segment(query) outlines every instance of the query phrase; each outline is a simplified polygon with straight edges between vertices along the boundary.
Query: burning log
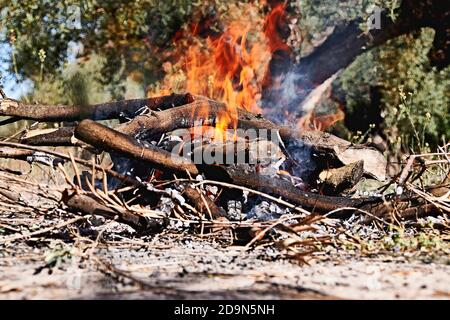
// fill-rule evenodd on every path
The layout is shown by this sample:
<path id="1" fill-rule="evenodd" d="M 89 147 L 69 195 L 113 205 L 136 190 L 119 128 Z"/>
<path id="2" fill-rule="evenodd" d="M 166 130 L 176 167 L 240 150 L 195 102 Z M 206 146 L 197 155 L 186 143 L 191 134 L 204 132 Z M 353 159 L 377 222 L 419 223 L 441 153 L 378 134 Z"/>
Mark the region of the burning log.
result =
<path id="1" fill-rule="evenodd" d="M 33 119 L 45 121 L 61 121 L 78 120 L 83 118 L 106 119 L 119 116 L 125 109 L 134 114 L 138 107 L 147 106 L 151 109 L 169 109 L 138 116 L 129 122 L 118 126 L 117 130 L 128 135 L 143 138 L 165 133 L 181 128 L 189 128 L 195 126 L 197 118 L 202 120 L 202 125 L 214 124 L 219 114 L 227 109 L 224 104 L 202 97 L 195 97 L 190 94 L 182 95 L 173 95 L 156 98 L 122 101 L 97 105 L 87 108 L 72 106 L 27 105 L 9 99 L 0 100 L 0 114 L 4 115 L 19 116 L 25 119 Z M 364 171 L 381 180 L 385 180 L 386 161 L 382 155 L 377 151 L 368 147 L 353 145 L 349 142 L 327 133 L 317 132 L 298 132 L 290 128 L 277 125 L 243 109 L 237 109 L 238 127 L 244 129 L 262 129 L 278 131 L 282 140 L 288 144 L 310 146 L 318 156 L 337 159 L 345 165 L 364 159 Z M 25 135 L 21 140 L 26 143 L 37 145 L 77 145 L 78 141 L 73 139 L 73 128 L 60 128 L 55 131 L 36 135 Z M 172 108 L 171 107 L 185 103 L 189 104 Z"/>
<path id="2" fill-rule="evenodd" d="M 381 199 L 377 198 L 352 199 L 343 197 L 335 197 L 327 196 L 305 191 L 295 187 L 290 181 L 284 180 L 278 177 L 266 175 L 259 175 L 244 168 L 236 166 L 231 166 L 227 167 L 224 166 L 212 168 L 203 168 L 207 177 L 211 178 L 256 190 L 262 191 L 272 195 L 281 197 L 290 202 L 318 213 L 326 213 L 341 208 L 358 208 L 369 203 L 379 203 Z M 335 217 L 345 217 L 352 213 L 352 209 L 335 213 Z"/>
<path id="3" fill-rule="evenodd" d="M 76 128 L 63 128 L 28 132 L 20 140 L 28 144 L 65 145 L 80 145 L 82 141 L 98 149 L 116 153 L 129 158 L 146 162 L 164 171 L 184 173 L 194 176 L 200 173 L 205 173 L 207 177 L 268 193 L 317 213 L 326 214 L 335 209 L 334 217 L 346 217 L 359 209 L 369 211 L 381 216 L 392 212 L 392 205 L 396 205 L 401 216 L 409 219 L 415 216 L 434 214 L 436 206 L 419 203 L 406 207 L 400 199 L 385 203 L 379 198 L 349 198 L 323 195 L 301 190 L 289 181 L 269 170 L 264 172 L 258 171 L 257 166 L 226 166 L 204 163 L 197 166 L 188 159 L 174 154 L 137 139 L 145 139 L 170 132 L 178 129 L 199 126 L 215 125 L 218 117 L 227 110 L 226 105 L 201 97 L 194 97 L 188 94 L 182 96 L 189 100 L 188 104 L 137 116 L 128 123 L 119 125 L 115 130 L 88 119 L 83 120 Z M 329 170 L 324 181 L 337 193 L 355 184 L 365 172 L 383 180 L 385 176 L 386 160 L 379 152 L 366 146 L 356 145 L 327 133 L 312 131 L 299 132 L 288 127 L 277 125 L 261 117 L 240 108 L 237 112 L 237 126 L 241 129 L 258 129 L 264 129 L 268 134 L 267 139 L 245 140 L 239 150 L 249 154 L 252 145 L 265 141 L 271 145 L 270 139 L 275 135 L 280 138 L 283 150 L 289 161 L 291 151 L 300 146 L 308 146 L 318 162 L 325 166 L 338 162 L 347 166 L 342 168 Z M 187 187 L 183 193 L 198 211 L 209 214 L 215 219 L 226 216 L 226 212 L 207 197 L 203 196 L 199 190 Z M 5 148 L 0 151 L 0 156 L 25 159 L 35 155 L 36 150 L 23 148 L 13 149 L 14 144 L 4 144 Z M 84 195 L 77 195 L 72 202 L 68 202 L 72 207 L 85 212 L 96 200 Z M 229 150 L 224 147 L 235 142 L 228 141 L 221 144 L 209 144 L 202 148 L 226 156 Z M 143 227 L 136 217 L 126 215 L 120 219 L 137 228 Z M 110 216 L 113 210 L 100 204 L 98 211 Z M 113 171 L 119 179 L 126 181 L 130 178 Z M 141 183 L 132 179 L 131 184 L 137 187 L 142 187 Z M 280 157 L 284 159 L 283 154 L 274 153 L 270 157 Z M 164 97 L 157 101 L 168 101 Z"/>
<path id="4" fill-rule="evenodd" d="M 102 150 L 112 151 L 137 160 L 141 160 L 150 163 L 158 168 L 183 173 L 187 172 L 193 176 L 197 175 L 198 171 L 195 165 L 190 160 L 175 155 L 151 145 L 144 145 L 134 138 L 100 124 L 88 119 L 81 121 L 75 131 L 75 136 L 81 140 L 93 146 Z"/>
<path id="5" fill-rule="evenodd" d="M 337 160 L 345 165 L 364 160 L 364 172 L 380 180 L 385 180 L 387 162 L 383 155 L 373 148 L 361 145 L 356 145 L 328 133 L 312 131 L 299 132 L 288 127 L 277 125 L 266 119 L 242 109 L 237 109 L 237 127 L 243 129 L 261 129 L 277 131 L 283 142 L 294 147 L 306 145 L 312 148 L 318 157 L 327 158 L 331 160 Z M 187 105 L 149 114 L 138 116 L 128 123 L 119 125 L 116 129 L 122 133 L 141 138 L 147 138 L 176 130 L 182 128 L 189 128 L 195 125 L 195 120 L 201 120 L 201 125 L 207 125 L 214 124 L 218 115 L 226 109 L 225 104 L 205 99 L 191 103 Z"/>
<path id="6" fill-rule="evenodd" d="M 292 143 L 294 148 L 299 145 L 305 145 L 311 147 L 314 151 L 315 155 L 320 158 L 327 158 L 332 161 L 336 160 L 346 165 L 359 161 L 364 161 L 363 167 L 365 173 L 370 175 L 382 181 L 386 180 L 386 173 L 387 161 L 383 155 L 376 149 L 362 145 L 355 145 L 350 142 L 335 136 L 329 133 L 317 131 L 305 131 L 301 132 L 284 126 L 279 126 L 267 120 L 262 119 L 250 120 L 243 119 L 239 121 L 241 126 L 278 130 L 280 136 L 287 144 Z"/>
<path id="7" fill-rule="evenodd" d="M 219 112 L 225 110 L 225 105 L 221 103 L 210 100 L 202 100 L 198 101 L 195 101 L 189 104 L 173 108 L 158 112 L 154 112 L 136 117 L 128 123 L 122 124 L 115 129 L 130 136 L 135 136 L 141 138 L 146 138 L 154 135 L 158 135 L 176 130 L 176 129 L 193 127 L 196 119 L 195 115 L 198 114 L 199 119 L 203 120 L 203 125 L 213 124 Z"/>
<path id="8" fill-rule="evenodd" d="M 343 207 L 358 207 L 370 200 L 364 200 L 322 196 L 317 194 L 306 192 L 296 188 L 290 182 L 279 179 L 274 179 L 254 173 L 248 173 L 232 167 L 219 167 L 226 171 L 228 178 L 224 180 L 243 186 L 267 192 L 274 195 L 280 196 L 298 205 L 324 213 Z M 83 120 L 77 128 L 75 135 L 82 140 L 98 148 L 115 151 L 135 159 L 143 159 L 161 168 L 168 168 L 174 171 L 191 170 L 190 174 L 198 174 L 198 169 L 190 162 L 188 166 L 192 169 L 182 168 L 177 163 L 170 164 L 174 156 L 156 148 L 152 148 L 150 153 L 145 153 L 146 149 L 137 140 L 89 120 Z M 144 133 L 159 131 L 158 133 L 176 129 L 180 126 L 187 126 L 192 125 L 185 120 L 192 119 L 193 106 L 199 107 L 206 102 L 196 103 L 189 105 L 171 109 L 154 114 L 137 117 L 132 125 L 121 125 L 122 131 L 132 133 L 142 133 L 142 128 L 151 128 Z M 217 108 L 223 108 L 220 104 L 214 103 L 209 111 L 218 112 Z M 206 173 L 212 171 L 211 167 L 202 166 L 202 170 Z M 259 125 L 262 121 L 253 115 L 249 116 Z M 218 167 L 214 166 L 212 170 L 217 171 Z M 324 143 L 318 145 L 323 147 Z M 193 191 L 187 193 L 192 195 Z"/>
<path id="9" fill-rule="evenodd" d="M 44 122 L 57 121 L 78 121 L 83 119 L 102 120 L 113 119 L 121 117 L 133 118 L 138 114 L 140 110 L 146 107 L 151 110 L 165 109 L 193 102 L 194 98 L 191 94 L 173 94 L 171 95 L 152 98 L 127 100 L 105 103 L 89 106 L 54 105 L 36 104 L 26 104 L 12 99 L 6 98 L 0 99 L 0 115 L 16 117 L 22 119 L 30 119 Z"/>

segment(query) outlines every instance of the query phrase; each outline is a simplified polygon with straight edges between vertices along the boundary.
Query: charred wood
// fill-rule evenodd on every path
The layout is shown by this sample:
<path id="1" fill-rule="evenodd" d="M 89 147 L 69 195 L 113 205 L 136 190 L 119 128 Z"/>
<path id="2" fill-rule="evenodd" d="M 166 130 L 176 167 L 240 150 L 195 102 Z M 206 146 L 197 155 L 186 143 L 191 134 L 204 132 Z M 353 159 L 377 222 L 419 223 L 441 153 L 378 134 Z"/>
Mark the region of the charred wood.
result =
<path id="1" fill-rule="evenodd" d="M 39 130 L 32 130 L 20 137 L 20 142 L 26 144 L 38 146 L 79 146 L 82 144 L 74 136 L 74 127 L 60 127 L 62 128 Z"/>
<path id="2" fill-rule="evenodd" d="M 265 129 L 270 140 L 272 134 L 278 134 L 282 141 L 293 149 L 305 145 L 312 148 L 317 157 L 324 159 L 337 160 L 345 165 L 362 160 L 364 161 L 364 172 L 382 181 L 386 178 L 386 160 L 380 152 L 373 148 L 362 145 L 355 145 L 331 134 L 317 131 L 306 131 L 300 132 L 289 127 L 277 125 L 259 115 L 254 114 L 242 109 L 238 109 L 238 127 L 245 130 L 250 129 Z M 125 134 L 144 139 L 179 129 L 203 125 L 214 125 L 217 116 L 227 107 L 222 103 L 204 99 L 196 101 L 190 104 L 144 115 L 138 116 L 128 123 L 119 125 L 116 129 Z"/>
<path id="3" fill-rule="evenodd" d="M 377 198 L 352 199 L 343 197 L 338 197 L 326 196 L 315 193 L 304 191 L 294 186 L 291 182 L 275 176 L 259 175 L 246 169 L 235 166 L 226 167 L 204 168 L 206 174 L 208 178 L 215 179 L 271 194 L 271 195 L 280 197 L 294 204 L 298 205 L 315 213 L 327 213 L 334 210 L 345 207 L 358 208 L 369 203 L 379 203 L 381 200 Z M 346 217 L 353 213 L 354 210 L 345 210 L 335 214 L 336 217 Z"/>

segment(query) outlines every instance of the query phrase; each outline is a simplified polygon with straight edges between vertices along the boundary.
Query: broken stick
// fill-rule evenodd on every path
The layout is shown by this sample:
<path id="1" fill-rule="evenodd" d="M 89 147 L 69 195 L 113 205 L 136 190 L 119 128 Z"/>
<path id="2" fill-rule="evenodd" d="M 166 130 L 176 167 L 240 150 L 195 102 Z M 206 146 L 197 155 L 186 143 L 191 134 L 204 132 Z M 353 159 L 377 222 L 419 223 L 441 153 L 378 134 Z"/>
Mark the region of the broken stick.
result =
<path id="1" fill-rule="evenodd" d="M 49 129 L 37 130 L 33 130 L 29 131 L 20 137 L 20 142 L 26 144 L 38 146 L 80 146 L 80 142 L 74 136 L 74 127 L 60 127 L 62 128 Z"/>
<path id="2" fill-rule="evenodd" d="M 323 182 L 323 191 L 329 194 L 338 194 L 355 186 L 361 179 L 363 175 L 363 161 L 359 161 L 340 168 L 330 169 L 322 171 L 319 175 L 319 177 Z"/>
<path id="3" fill-rule="evenodd" d="M 109 219 L 116 220 L 119 222 L 124 223 L 139 231 L 148 230 L 153 230 L 159 226 L 153 219 L 148 219 L 145 217 L 126 210 L 115 210 L 100 203 L 87 195 L 81 194 L 74 192 L 71 194 L 66 190 L 63 195 L 62 200 L 71 210 L 78 211 L 86 214 L 99 215 Z"/>
<path id="4" fill-rule="evenodd" d="M 205 213 L 210 211 L 213 219 L 217 219 L 221 217 L 226 217 L 226 213 L 224 209 L 216 205 L 210 198 L 205 195 L 202 196 L 199 190 L 191 187 L 186 187 L 183 193 L 195 206 L 198 211 Z"/>

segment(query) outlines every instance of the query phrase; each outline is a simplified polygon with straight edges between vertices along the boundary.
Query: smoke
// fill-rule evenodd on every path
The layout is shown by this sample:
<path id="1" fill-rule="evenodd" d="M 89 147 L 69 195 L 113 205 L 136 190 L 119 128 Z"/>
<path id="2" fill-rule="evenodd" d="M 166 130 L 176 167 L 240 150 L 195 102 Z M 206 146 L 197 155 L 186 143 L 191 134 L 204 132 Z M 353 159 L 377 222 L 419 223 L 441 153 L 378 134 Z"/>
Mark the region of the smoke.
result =
<path id="1" fill-rule="evenodd" d="M 308 87 L 300 85 L 307 82 L 308 76 L 297 71 L 295 67 L 292 66 L 288 71 L 279 75 L 273 79 L 271 87 L 267 88 L 263 94 L 263 98 L 262 102 L 264 115 L 271 120 L 277 123 L 289 125 L 295 124 L 297 118 L 303 114 L 301 103 L 308 95 L 311 91 Z"/>
<path id="2" fill-rule="evenodd" d="M 279 91 L 276 93 L 278 94 L 277 99 L 282 107 L 288 107 L 288 111 L 292 111 L 293 101 L 298 100 L 298 88 L 296 84 L 302 77 L 301 75 L 291 70 L 283 77 L 280 87 Z"/>

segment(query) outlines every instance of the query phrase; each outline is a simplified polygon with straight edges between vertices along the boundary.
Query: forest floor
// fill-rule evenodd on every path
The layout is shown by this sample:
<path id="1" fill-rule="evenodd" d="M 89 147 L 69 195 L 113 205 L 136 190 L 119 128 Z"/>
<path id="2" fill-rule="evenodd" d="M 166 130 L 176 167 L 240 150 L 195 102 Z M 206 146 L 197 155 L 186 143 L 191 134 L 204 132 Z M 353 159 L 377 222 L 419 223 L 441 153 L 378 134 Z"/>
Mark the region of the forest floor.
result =
<path id="1" fill-rule="evenodd" d="M 123 239 L 92 244 L 84 247 L 80 244 L 67 244 L 60 240 L 15 242 L 2 250 L 0 261 L 0 298 L 7 299 L 312 299 L 450 299 L 450 268 L 448 255 L 390 255 L 363 256 L 354 252 L 346 251 L 314 255 L 307 265 L 283 258 L 277 250 L 271 247 L 255 249 L 244 253 L 240 247 L 230 247 L 215 241 L 203 240 L 197 236 L 168 234 L 162 234 L 149 241 Z"/>

